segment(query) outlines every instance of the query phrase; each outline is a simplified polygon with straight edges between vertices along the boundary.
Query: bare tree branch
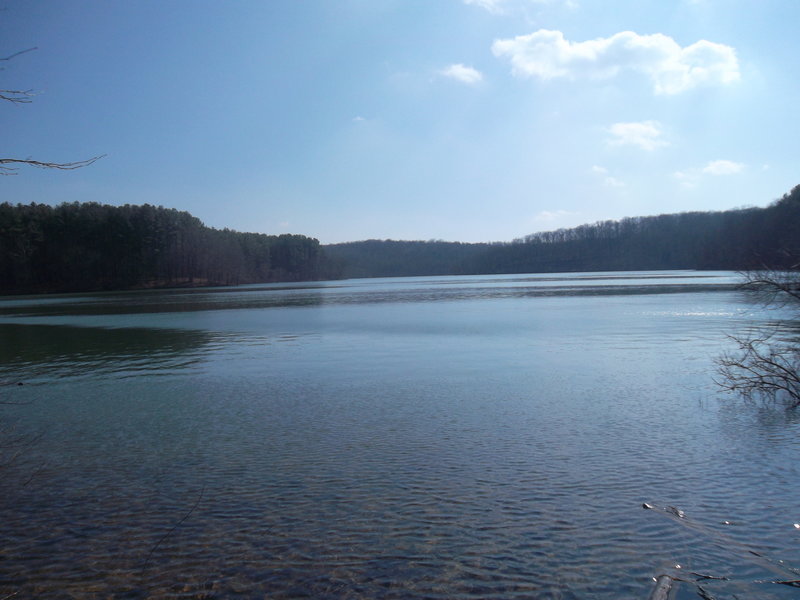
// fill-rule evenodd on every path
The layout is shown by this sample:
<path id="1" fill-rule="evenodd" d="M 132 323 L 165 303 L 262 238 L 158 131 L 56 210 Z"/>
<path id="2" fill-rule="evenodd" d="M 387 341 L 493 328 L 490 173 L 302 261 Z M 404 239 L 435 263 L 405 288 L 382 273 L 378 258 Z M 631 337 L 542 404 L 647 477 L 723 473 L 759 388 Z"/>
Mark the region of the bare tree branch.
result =
<path id="1" fill-rule="evenodd" d="M 19 168 L 15 166 L 5 166 L 8 165 L 26 165 L 45 169 L 72 170 L 88 166 L 107 155 L 99 155 L 86 160 L 64 163 L 47 162 L 30 159 L 20 159 L 0 158 L 0 175 L 13 175 Z"/>
<path id="2" fill-rule="evenodd" d="M 742 285 L 742 289 L 753 291 L 759 294 L 759 299 L 767 305 L 776 305 L 783 306 L 795 302 L 800 302 L 800 272 L 796 269 L 800 268 L 800 264 L 794 264 L 790 269 L 762 269 L 743 273 L 745 280 Z"/>
<path id="3" fill-rule="evenodd" d="M 38 49 L 38 47 L 32 47 L 27 49 L 16 52 L 6 57 L 0 57 L 0 61 L 9 61 L 21 55 Z"/>
<path id="4" fill-rule="evenodd" d="M 63 163 L 40 161 L 29 158 L 24 159 L 8 158 L 0 158 L 0 175 L 14 175 L 18 170 L 18 165 L 26 165 L 42 169 L 73 170 L 88 166 L 106 155 L 100 155 L 85 160 Z M 31 103 L 35 93 L 31 90 L 0 89 L 0 101 L 5 101 L 17 104 Z M 0 57 L 0 62 L 9 61 L 23 54 L 37 50 L 37 46 L 19 51 L 5 57 Z"/>
<path id="5" fill-rule="evenodd" d="M 30 103 L 33 95 L 32 90 L 0 90 L 0 99 L 14 103 Z M 37 50 L 37 47 L 33 47 L 25 50 L 19 51 L 9 56 L 0 58 L 0 61 L 9 61 L 25 53 Z M 4 69 L 6 67 L 0 67 L 0 70 Z"/>
<path id="6" fill-rule="evenodd" d="M 32 90 L 0 90 L 0 100 L 3 100 L 14 103 L 31 103 L 32 99 L 35 95 Z"/>
<path id="7" fill-rule="evenodd" d="M 725 353 L 717 359 L 717 383 L 723 390 L 738 393 L 746 399 L 768 401 L 780 401 L 790 408 L 800 407 L 800 346 L 774 338 L 776 331 L 765 331 L 758 337 L 746 338 L 731 336 L 740 349 L 737 353 Z M 793 306 L 800 310 L 800 272 L 796 260 L 791 260 L 792 267 L 784 269 L 763 269 L 744 273 L 743 289 L 755 292 L 757 299 L 766 306 L 777 307 Z"/>

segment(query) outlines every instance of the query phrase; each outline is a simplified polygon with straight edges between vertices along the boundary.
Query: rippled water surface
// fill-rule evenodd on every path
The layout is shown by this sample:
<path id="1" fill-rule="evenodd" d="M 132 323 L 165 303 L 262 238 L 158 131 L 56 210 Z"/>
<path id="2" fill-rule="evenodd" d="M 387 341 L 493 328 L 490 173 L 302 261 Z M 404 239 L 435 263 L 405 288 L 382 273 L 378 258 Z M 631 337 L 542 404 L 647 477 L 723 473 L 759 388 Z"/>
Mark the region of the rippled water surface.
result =
<path id="1" fill-rule="evenodd" d="M 657 272 L 385 279 L 188 290 L 0 299 L 0 402 L 0 545 L 0 597 L 34 598 L 646 598 L 658 574 L 725 577 L 698 582 L 714 598 L 797 598 L 798 589 L 768 582 L 800 578 L 792 568 L 800 565 L 800 418 L 781 409 L 747 405 L 719 394 L 713 381 L 715 356 L 734 347 L 726 335 L 773 322 L 793 336 L 784 315 L 750 304 L 731 273 Z M 697 598 L 698 583 L 679 585 L 679 598 Z"/>

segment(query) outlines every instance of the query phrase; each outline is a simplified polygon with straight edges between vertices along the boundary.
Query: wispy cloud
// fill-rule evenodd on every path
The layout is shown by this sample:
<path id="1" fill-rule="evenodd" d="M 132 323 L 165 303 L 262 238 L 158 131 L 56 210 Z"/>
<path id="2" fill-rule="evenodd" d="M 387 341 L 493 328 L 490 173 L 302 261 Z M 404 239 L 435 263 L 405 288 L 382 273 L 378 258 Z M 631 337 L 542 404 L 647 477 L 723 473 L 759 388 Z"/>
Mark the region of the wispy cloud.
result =
<path id="1" fill-rule="evenodd" d="M 626 145 L 635 146 L 647 151 L 651 151 L 657 148 L 669 145 L 665 140 L 661 139 L 662 133 L 661 125 L 658 121 L 648 120 L 640 122 L 626 122 L 616 123 L 610 126 L 607 130 L 612 137 L 608 140 L 608 144 L 614 146 L 621 146 Z"/>
<path id="2" fill-rule="evenodd" d="M 577 0 L 463 0 L 464 4 L 477 6 L 486 10 L 494 14 L 506 14 L 514 7 L 522 7 L 533 4 L 541 5 L 546 4 L 562 4 L 571 9 L 577 8 Z"/>
<path id="3" fill-rule="evenodd" d="M 506 0 L 463 0 L 464 3 L 468 5 L 475 5 L 495 14 L 502 13 L 504 9 L 504 5 L 506 4 Z"/>
<path id="4" fill-rule="evenodd" d="M 707 175 L 716 176 L 724 176 L 737 174 L 746 168 L 745 164 L 727 160 L 717 160 L 708 162 L 704 167 L 698 168 L 691 168 L 673 173 L 673 177 L 679 181 L 683 187 L 690 188 L 695 187 L 703 176 Z"/>
<path id="5" fill-rule="evenodd" d="M 560 227 L 567 226 L 571 223 L 575 222 L 581 213 L 577 212 L 560 209 L 554 210 L 543 210 L 531 217 L 528 222 L 529 226 L 536 228 L 545 228 L 550 229 Z"/>
<path id="6" fill-rule="evenodd" d="M 673 173 L 673 177 L 680 183 L 682 187 L 687 188 L 692 188 L 696 186 L 699 176 L 696 170 L 685 170 L 683 171 L 677 171 Z"/>
<path id="7" fill-rule="evenodd" d="M 454 64 L 440 71 L 440 74 L 444 76 L 466 84 L 473 85 L 482 82 L 483 76 L 481 72 L 471 67 L 460 64 Z"/>
<path id="8" fill-rule="evenodd" d="M 665 34 L 640 35 L 630 31 L 620 32 L 610 37 L 578 42 L 567 41 L 561 31 L 542 29 L 533 33 L 512 38 L 496 40 L 491 47 L 495 56 L 508 58 L 516 77 L 535 77 L 545 80 L 560 78 L 612 79 L 625 69 L 641 73 L 651 78 L 655 94 L 676 94 L 700 85 L 727 84 L 740 80 L 739 66 L 734 48 L 705 40 L 683 47 Z"/>
<path id="9" fill-rule="evenodd" d="M 722 175 L 729 175 L 738 173 L 743 170 L 745 166 L 744 164 L 726 160 L 716 160 L 708 163 L 702 170 L 703 173 L 717 176 Z"/>
<path id="10" fill-rule="evenodd" d="M 625 187 L 625 183 L 614 177 L 610 175 L 607 169 L 603 167 L 595 165 L 591 167 L 590 171 L 602 177 L 602 181 L 604 186 L 611 187 Z"/>

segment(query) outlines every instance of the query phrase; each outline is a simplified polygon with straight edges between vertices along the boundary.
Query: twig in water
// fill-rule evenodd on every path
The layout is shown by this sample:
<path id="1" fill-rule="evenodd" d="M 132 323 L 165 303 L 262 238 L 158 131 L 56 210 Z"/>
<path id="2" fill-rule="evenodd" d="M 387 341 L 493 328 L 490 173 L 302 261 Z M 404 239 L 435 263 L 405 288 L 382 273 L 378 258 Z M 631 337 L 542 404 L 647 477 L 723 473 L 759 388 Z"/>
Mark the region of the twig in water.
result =
<path id="1" fill-rule="evenodd" d="M 184 522 L 188 519 L 197 507 L 202 499 L 205 491 L 205 485 L 204 485 L 196 501 L 189 511 L 166 533 L 165 533 L 151 549 L 142 567 L 142 573 L 144 573 L 151 558 L 162 542 L 170 535 Z"/>
<path id="2" fill-rule="evenodd" d="M 713 580 L 728 581 L 730 578 L 723 576 L 716 576 L 698 573 L 696 572 L 690 572 L 690 574 L 695 576 L 699 578 L 699 580 Z"/>
<path id="3" fill-rule="evenodd" d="M 715 598 L 701 586 L 697 584 L 697 593 L 699 597 L 703 598 L 703 600 L 715 600 Z"/>

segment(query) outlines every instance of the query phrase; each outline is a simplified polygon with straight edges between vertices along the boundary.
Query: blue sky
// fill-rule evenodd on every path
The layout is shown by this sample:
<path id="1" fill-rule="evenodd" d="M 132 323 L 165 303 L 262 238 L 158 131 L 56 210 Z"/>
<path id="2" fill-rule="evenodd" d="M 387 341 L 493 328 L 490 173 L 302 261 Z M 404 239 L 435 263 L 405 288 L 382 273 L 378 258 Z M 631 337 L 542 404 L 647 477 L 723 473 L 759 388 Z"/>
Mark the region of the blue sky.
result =
<path id="1" fill-rule="evenodd" d="M 504 242 L 537 231 L 631 216 L 767 204 L 800 183 L 800 63 L 796 27 L 800 17 L 798 0 L 157 0 L 9 0 L 0 16 L 0 56 L 35 46 L 39 48 L 2 64 L 0 89 L 35 90 L 34 102 L 24 105 L 0 104 L 0 156 L 64 162 L 106 154 L 101 161 L 78 171 L 58 172 L 21 168 L 15 176 L 0 177 L 0 201 L 49 203 L 93 201 L 118 205 L 152 203 L 189 211 L 211 226 L 269 233 L 303 233 L 326 243 L 374 238 Z"/>

